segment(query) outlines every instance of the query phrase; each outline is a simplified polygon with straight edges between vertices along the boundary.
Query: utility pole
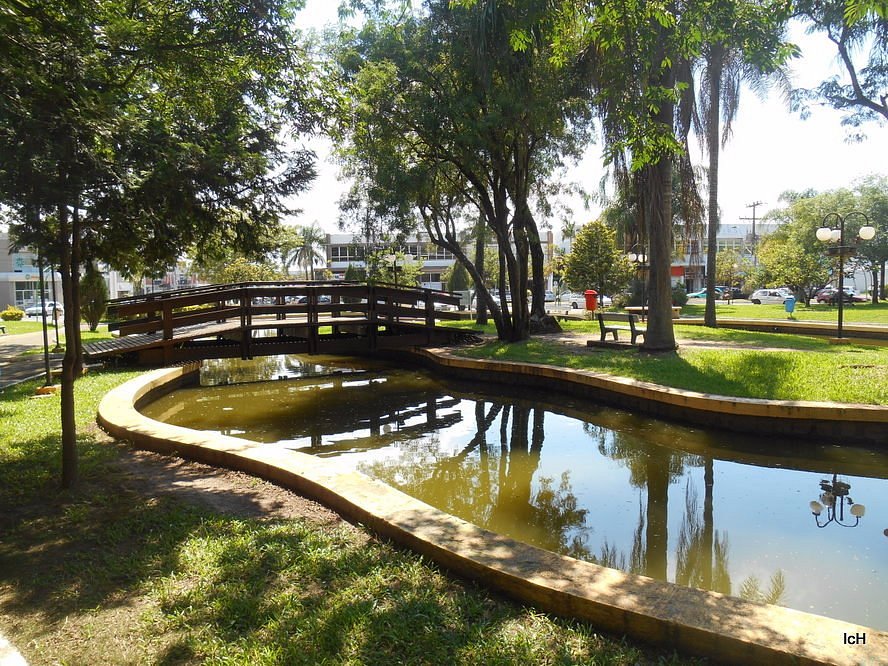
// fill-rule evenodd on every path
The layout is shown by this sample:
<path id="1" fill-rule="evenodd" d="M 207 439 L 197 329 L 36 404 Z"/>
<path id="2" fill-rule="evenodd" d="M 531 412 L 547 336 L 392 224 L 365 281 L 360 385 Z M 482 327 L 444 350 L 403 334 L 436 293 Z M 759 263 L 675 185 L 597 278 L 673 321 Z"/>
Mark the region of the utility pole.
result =
<path id="1" fill-rule="evenodd" d="M 756 201 L 746 206 L 748 208 L 752 208 L 752 217 L 742 217 L 739 219 L 753 222 L 752 223 L 751 242 L 752 257 L 754 266 L 757 266 L 756 247 L 756 235 L 755 231 L 756 213 L 757 207 L 765 203 L 761 201 Z"/>

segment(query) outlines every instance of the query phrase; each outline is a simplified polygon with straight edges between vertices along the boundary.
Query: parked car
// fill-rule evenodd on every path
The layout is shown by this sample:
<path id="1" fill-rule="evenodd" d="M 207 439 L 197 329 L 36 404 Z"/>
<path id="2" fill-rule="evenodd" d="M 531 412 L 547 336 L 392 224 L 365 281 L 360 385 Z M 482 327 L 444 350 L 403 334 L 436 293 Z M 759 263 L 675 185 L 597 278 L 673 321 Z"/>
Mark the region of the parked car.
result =
<path id="1" fill-rule="evenodd" d="M 46 317 L 52 317 L 54 309 L 58 314 L 58 316 L 62 317 L 64 312 L 62 304 L 54 301 L 46 301 Z M 24 311 L 26 316 L 31 317 L 41 317 L 43 313 L 43 310 L 40 303 L 27 307 Z"/>
<path id="2" fill-rule="evenodd" d="M 779 289 L 759 289 L 751 294 L 749 300 L 754 304 L 784 304 L 787 298 L 791 296 L 791 295 Z"/>
<path id="3" fill-rule="evenodd" d="M 737 299 L 742 298 L 741 288 L 737 287 L 721 286 L 716 286 L 715 289 L 721 293 L 721 298 L 726 300 L 731 299 Z"/>
<path id="4" fill-rule="evenodd" d="M 548 302 L 553 302 L 557 299 L 554 292 L 550 290 L 546 290 L 545 293 L 545 301 Z"/>
<path id="5" fill-rule="evenodd" d="M 823 303 L 836 304 L 838 301 L 838 289 L 833 287 L 829 287 L 819 290 L 815 297 L 818 303 Z M 860 295 L 852 287 L 844 287 L 844 302 L 865 302 L 866 298 Z"/>
<path id="6" fill-rule="evenodd" d="M 318 304 L 327 304 L 331 303 L 331 297 L 327 295 L 319 295 L 317 300 Z M 296 302 L 299 304 L 307 304 L 309 301 L 309 297 L 306 295 L 298 298 Z"/>
<path id="7" fill-rule="evenodd" d="M 561 303 L 570 305 L 572 309 L 586 309 L 586 300 L 584 294 L 574 293 L 568 293 L 561 296 Z M 605 307 L 612 305 L 612 300 L 609 296 L 598 294 L 598 306 Z"/>
<path id="8" fill-rule="evenodd" d="M 707 298 L 707 292 L 706 288 L 699 291 L 687 294 L 688 298 Z M 721 299 L 723 296 L 723 287 L 715 287 L 715 295 L 717 299 Z"/>

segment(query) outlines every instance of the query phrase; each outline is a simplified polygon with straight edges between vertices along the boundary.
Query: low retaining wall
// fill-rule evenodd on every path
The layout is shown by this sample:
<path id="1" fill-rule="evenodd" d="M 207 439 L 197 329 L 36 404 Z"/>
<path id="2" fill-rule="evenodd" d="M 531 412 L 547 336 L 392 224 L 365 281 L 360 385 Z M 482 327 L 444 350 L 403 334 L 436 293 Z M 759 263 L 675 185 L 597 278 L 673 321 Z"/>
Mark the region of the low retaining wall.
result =
<path id="1" fill-rule="evenodd" d="M 221 435 L 199 432 L 147 419 L 135 407 L 188 380 L 198 370 L 196 365 L 154 371 L 128 382 L 107 394 L 99 406 L 98 421 L 110 434 L 144 448 L 243 471 L 277 483 L 326 504 L 343 515 L 434 560 L 442 566 L 546 611 L 585 620 L 601 629 L 730 663 L 805 664 L 888 664 L 888 634 L 862 626 L 776 606 L 758 604 L 715 593 L 662 582 L 548 552 L 480 528 L 434 508 L 361 473 L 343 470 L 333 461 Z M 847 645 L 846 636 L 865 636 L 865 641 Z"/>
<path id="2" fill-rule="evenodd" d="M 444 349 L 415 349 L 408 354 L 439 372 L 455 377 L 475 381 L 496 382 L 564 392 L 621 408 L 662 418 L 741 432 L 779 435 L 888 447 L 888 408 L 883 406 L 805 401 L 776 401 L 722 396 L 661 386 L 653 383 L 587 370 L 574 370 L 556 366 L 470 358 L 457 356 Z"/>

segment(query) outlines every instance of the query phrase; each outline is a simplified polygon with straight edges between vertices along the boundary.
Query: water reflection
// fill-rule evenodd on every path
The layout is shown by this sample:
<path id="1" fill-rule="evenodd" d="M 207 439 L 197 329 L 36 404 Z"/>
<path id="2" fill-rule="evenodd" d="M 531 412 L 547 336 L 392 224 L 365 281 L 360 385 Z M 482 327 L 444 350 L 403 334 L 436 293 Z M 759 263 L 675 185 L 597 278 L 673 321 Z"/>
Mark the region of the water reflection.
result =
<path id="1" fill-rule="evenodd" d="M 865 516 L 865 506 L 854 502 L 849 493 L 851 488 L 850 484 L 837 478 L 837 474 L 833 474 L 832 480 L 825 479 L 820 482 L 821 493 L 819 502 L 815 500 L 810 502 L 809 505 L 814 516 L 818 528 L 822 528 L 833 522 L 843 527 L 857 527 L 861 517 Z M 845 511 L 846 501 L 849 508 L 850 517 L 854 517 L 854 523 L 846 522 Z M 827 514 L 825 518 L 821 523 L 821 515 L 825 505 Z"/>
<path id="2" fill-rule="evenodd" d="M 149 414 L 187 427 L 209 429 L 337 459 L 448 512 L 486 528 L 564 554 L 664 580 L 786 605 L 872 626 L 888 627 L 888 612 L 882 602 L 888 590 L 888 556 L 882 531 L 888 519 L 883 510 L 871 508 L 873 529 L 843 530 L 839 541 L 797 519 L 824 467 L 837 470 L 822 499 L 827 516 L 861 513 L 845 492 L 851 486 L 874 507 L 886 505 L 875 500 L 888 497 L 888 457 L 884 453 L 770 438 L 768 442 L 721 432 L 687 428 L 563 398 L 555 406 L 538 395 L 496 386 L 496 397 L 477 393 L 478 386 L 437 380 L 419 372 L 360 361 L 345 368 L 342 360 L 315 359 L 310 363 L 259 365 L 259 372 L 275 377 L 281 370 L 312 375 L 276 383 L 212 386 L 175 393 L 146 408 Z M 838 558 L 844 562 L 843 581 L 835 581 L 828 566 Z"/>

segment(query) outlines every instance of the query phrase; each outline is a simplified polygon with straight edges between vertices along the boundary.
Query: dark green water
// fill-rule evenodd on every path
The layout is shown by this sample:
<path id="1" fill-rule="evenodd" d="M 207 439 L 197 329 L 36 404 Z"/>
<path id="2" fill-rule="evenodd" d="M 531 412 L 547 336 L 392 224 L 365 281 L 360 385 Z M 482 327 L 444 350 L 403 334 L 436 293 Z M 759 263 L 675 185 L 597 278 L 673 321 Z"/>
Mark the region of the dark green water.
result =
<path id="1" fill-rule="evenodd" d="M 681 426 L 554 394 L 535 393 L 497 385 L 475 385 L 438 380 L 424 372 L 353 359 L 285 357 L 260 359 L 249 363 L 222 361 L 205 368 L 202 381 L 208 386 L 178 390 L 144 409 L 147 416 L 190 428 L 219 432 L 338 460 L 470 522 L 550 550 L 656 578 L 750 598 L 774 597 L 782 605 L 886 630 L 888 622 L 888 455 L 874 451 L 795 440 L 742 436 L 720 431 Z M 820 484 L 833 485 L 833 477 L 851 487 L 834 501 L 835 516 L 825 507 L 817 522 L 809 505 L 813 499 L 827 506 L 832 497 Z M 866 509 L 860 520 L 851 515 L 851 499 Z M 227 382 L 290 377 L 287 381 L 235 384 Z"/>

